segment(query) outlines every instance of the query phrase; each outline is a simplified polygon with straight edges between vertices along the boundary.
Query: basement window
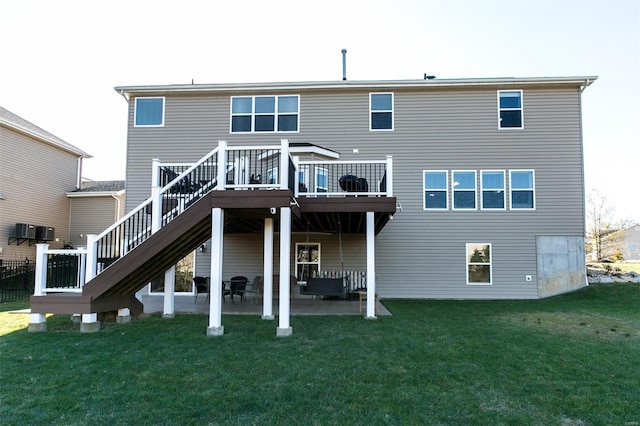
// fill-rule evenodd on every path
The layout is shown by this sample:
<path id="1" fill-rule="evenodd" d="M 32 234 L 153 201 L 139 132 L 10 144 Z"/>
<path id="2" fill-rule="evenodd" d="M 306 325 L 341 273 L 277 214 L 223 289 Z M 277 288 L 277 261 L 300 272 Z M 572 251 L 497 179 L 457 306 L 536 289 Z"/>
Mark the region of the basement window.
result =
<path id="1" fill-rule="evenodd" d="M 483 244 L 471 243 L 466 243 L 466 261 L 467 265 L 466 276 L 468 285 L 492 285 L 492 263 L 491 244 L 481 243 Z"/>

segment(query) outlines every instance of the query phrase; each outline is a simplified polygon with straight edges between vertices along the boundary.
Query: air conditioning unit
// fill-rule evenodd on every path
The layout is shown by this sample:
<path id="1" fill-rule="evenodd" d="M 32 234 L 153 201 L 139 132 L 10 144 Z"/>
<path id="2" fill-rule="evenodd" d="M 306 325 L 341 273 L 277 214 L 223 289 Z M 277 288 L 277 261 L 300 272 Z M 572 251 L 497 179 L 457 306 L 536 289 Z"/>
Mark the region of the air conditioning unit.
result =
<path id="1" fill-rule="evenodd" d="M 36 226 L 30 224 L 16 223 L 16 238 L 27 239 L 35 239 L 36 235 Z"/>
<path id="2" fill-rule="evenodd" d="M 41 226 L 37 226 L 36 229 L 35 235 L 35 239 L 43 241 L 50 241 L 54 240 L 54 236 L 55 230 L 53 227 Z"/>

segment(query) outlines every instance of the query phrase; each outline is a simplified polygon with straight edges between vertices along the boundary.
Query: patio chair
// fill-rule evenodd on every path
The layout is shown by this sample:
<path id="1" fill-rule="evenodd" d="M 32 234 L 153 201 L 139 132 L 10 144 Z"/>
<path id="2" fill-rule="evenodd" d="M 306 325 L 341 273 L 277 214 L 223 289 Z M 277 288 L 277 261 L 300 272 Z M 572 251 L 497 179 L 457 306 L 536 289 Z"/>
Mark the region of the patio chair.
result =
<path id="1" fill-rule="evenodd" d="M 245 289 L 245 295 L 248 294 L 251 296 L 251 302 L 258 299 L 258 293 L 260 282 L 262 278 L 261 276 L 256 276 L 252 282 L 253 283 L 247 284 L 247 285 Z"/>
<path id="2" fill-rule="evenodd" d="M 208 283 L 206 278 L 201 276 L 195 276 L 194 278 L 193 276 L 193 281 L 195 288 L 195 298 L 194 303 L 197 302 L 197 298 L 200 293 L 207 293 L 207 297 L 206 300 L 209 300 L 209 288 Z"/>
<path id="3" fill-rule="evenodd" d="M 248 282 L 248 278 L 244 276 L 235 276 L 230 279 L 230 295 L 232 303 L 235 303 L 234 299 L 234 295 L 240 296 L 240 302 L 245 300 L 246 287 Z"/>

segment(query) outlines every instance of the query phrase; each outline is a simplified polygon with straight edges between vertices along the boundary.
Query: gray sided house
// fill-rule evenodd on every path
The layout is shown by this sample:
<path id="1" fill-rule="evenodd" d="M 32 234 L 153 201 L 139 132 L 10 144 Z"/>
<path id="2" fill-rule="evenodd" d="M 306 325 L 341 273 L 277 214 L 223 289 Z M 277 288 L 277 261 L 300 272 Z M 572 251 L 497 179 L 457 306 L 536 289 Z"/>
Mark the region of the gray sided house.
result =
<path id="1" fill-rule="evenodd" d="M 88 234 L 98 234 L 122 218 L 125 211 L 125 181 L 99 181 L 83 180 L 79 189 L 65 193 L 70 203 L 70 230 L 68 243 L 74 247 L 86 246 Z"/>
<path id="2" fill-rule="evenodd" d="M 83 159 L 92 157 L 83 151 L 0 106 L 0 259 L 6 264 L 15 260 L 35 259 L 36 243 L 47 242 L 53 248 L 63 248 L 64 244 L 69 241 L 69 229 L 70 205 L 65 193 L 72 191 L 79 187 Z"/>
<path id="3" fill-rule="evenodd" d="M 152 159 L 162 164 L 189 165 L 197 162 L 224 141 L 229 148 L 287 144 L 297 164 L 294 173 L 299 191 L 293 196 L 292 205 L 299 204 L 302 214 L 293 218 L 289 255 L 290 273 L 303 282 L 308 276 L 329 276 L 347 271 L 355 283 L 366 283 L 368 237 L 364 233 L 365 216 L 329 213 L 340 209 L 331 196 L 323 198 L 322 192 L 345 191 L 341 196 L 345 205 L 362 199 L 349 198 L 350 188 L 337 183 L 342 176 L 367 174 L 367 189 L 355 190 L 371 197 L 392 196 L 396 209 L 382 208 L 375 220 L 375 290 L 383 298 L 535 299 L 574 290 L 585 285 L 583 147 L 582 143 L 581 94 L 597 77 L 547 77 L 388 81 L 342 81 L 283 83 L 140 86 L 115 88 L 129 101 L 126 211 L 130 211 L 152 195 Z M 263 274 L 264 235 L 261 227 L 246 226 L 251 213 L 234 210 L 225 214 L 223 280 L 238 274 L 251 278 Z M 238 183 L 239 174 L 261 178 L 255 181 L 266 186 L 278 172 L 277 165 L 249 174 L 249 156 L 237 155 L 226 173 L 227 184 Z M 194 275 L 209 275 L 211 270 L 210 239 L 196 255 Z M 358 164 L 389 159 L 385 175 L 356 170 Z M 333 172 L 331 162 L 350 162 L 351 168 Z M 274 238 L 274 264 L 278 265 L 281 240 Z M 241 196 L 250 199 L 265 191 L 242 191 Z M 312 200 L 314 213 L 304 205 Z M 328 211 L 326 218 L 316 212 Z"/>

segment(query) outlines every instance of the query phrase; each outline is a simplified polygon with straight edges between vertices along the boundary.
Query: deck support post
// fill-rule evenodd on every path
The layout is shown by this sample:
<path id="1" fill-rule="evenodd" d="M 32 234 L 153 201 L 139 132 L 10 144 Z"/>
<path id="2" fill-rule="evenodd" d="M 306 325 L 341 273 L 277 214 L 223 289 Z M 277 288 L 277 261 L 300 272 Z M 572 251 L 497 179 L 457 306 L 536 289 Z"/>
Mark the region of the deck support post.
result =
<path id="1" fill-rule="evenodd" d="M 367 263 L 366 281 L 367 295 L 367 302 L 366 319 L 375 319 L 375 306 L 376 300 L 375 296 L 376 292 L 375 261 L 375 217 L 374 212 L 366 212 L 366 241 L 367 247 L 366 251 Z"/>
<path id="2" fill-rule="evenodd" d="M 164 295 L 163 314 L 163 318 L 174 318 L 175 314 L 175 265 L 166 271 L 165 270 L 164 279 Z"/>
<path id="3" fill-rule="evenodd" d="M 265 218 L 264 225 L 264 241 L 263 250 L 264 254 L 263 263 L 264 263 L 263 270 L 263 311 L 262 320 L 274 320 L 275 318 L 273 314 L 273 257 L 274 227 L 274 222 L 272 218 Z"/>
<path id="4" fill-rule="evenodd" d="M 80 328 L 80 333 L 89 333 L 96 332 L 100 330 L 100 324 L 97 317 L 97 313 L 92 313 L 90 314 L 82 314 L 82 320 Z"/>
<path id="5" fill-rule="evenodd" d="M 120 308 L 122 309 L 118 309 L 118 311 L 116 319 L 116 323 L 121 324 L 125 324 L 130 322 L 131 320 L 130 309 L 128 308 Z"/>
<path id="6" fill-rule="evenodd" d="M 286 337 L 292 335 L 292 329 L 290 326 L 290 267 L 291 223 L 291 207 L 280 207 L 280 255 L 279 286 L 279 326 L 276 332 L 277 337 Z"/>
<path id="7" fill-rule="evenodd" d="M 45 251 L 48 250 L 49 244 L 36 244 L 36 266 L 35 275 L 34 296 L 41 296 L 45 294 L 44 290 L 46 286 L 47 258 Z M 45 314 L 37 313 L 32 313 L 30 316 L 30 321 L 28 329 L 29 332 L 39 332 L 46 331 L 46 318 Z"/>
<path id="8" fill-rule="evenodd" d="M 212 225 L 211 248 L 211 262 L 209 290 L 210 292 L 210 302 L 209 325 L 207 329 L 207 335 L 212 336 L 222 336 L 224 333 L 224 328 L 221 323 L 222 299 L 222 287 L 223 277 L 222 273 L 223 257 L 224 217 L 224 212 L 221 208 L 217 207 L 212 209 Z"/>

